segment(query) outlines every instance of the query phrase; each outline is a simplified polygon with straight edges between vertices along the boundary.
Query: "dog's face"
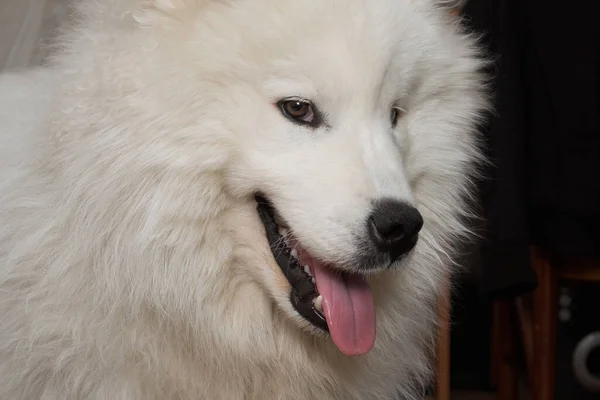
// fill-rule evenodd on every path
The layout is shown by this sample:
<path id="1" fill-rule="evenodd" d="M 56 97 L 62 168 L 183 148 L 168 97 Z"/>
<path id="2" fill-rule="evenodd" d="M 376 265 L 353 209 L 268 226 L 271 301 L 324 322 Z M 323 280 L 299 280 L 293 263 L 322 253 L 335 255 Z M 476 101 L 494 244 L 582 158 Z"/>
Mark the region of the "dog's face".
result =
<path id="1" fill-rule="evenodd" d="M 394 52 L 393 44 L 383 34 L 379 36 L 353 28 L 341 29 L 323 24 L 316 25 L 322 30 L 308 34 L 298 43 L 291 39 L 290 48 L 281 48 L 281 60 L 276 59 L 266 63 L 272 65 L 259 79 L 251 94 L 255 116 L 249 126 L 239 127 L 239 156 L 234 165 L 235 187 L 246 186 L 267 200 L 281 221 L 313 256 L 348 272 L 366 273 L 390 266 L 400 255 L 387 250 L 385 238 L 379 238 L 375 223 L 382 219 L 407 225 L 406 244 L 397 237 L 396 244 L 409 250 L 420 228 L 420 217 L 412 205 L 414 199 L 402 158 L 409 145 L 406 136 L 404 114 L 410 106 L 408 94 L 413 77 L 406 76 L 408 83 L 399 76 L 407 73 L 391 63 L 390 54 Z M 378 51 L 373 51 L 369 43 L 379 42 Z"/>
<path id="2" fill-rule="evenodd" d="M 474 122 L 483 106 L 477 60 L 470 42 L 451 27 L 449 16 L 426 0 L 261 1 L 207 2 L 200 18 L 187 33 L 188 43 L 208 42 L 211 65 L 203 65 L 220 110 L 219 123 L 227 134 L 232 148 L 225 178 L 228 192 L 251 207 L 261 229 L 242 238 L 251 247 L 257 243 L 270 247 L 271 263 L 254 265 L 257 276 L 272 275 L 268 281 L 285 281 L 286 285 L 268 285 L 269 295 L 292 318 L 311 331 L 330 333 L 337 346 L 346 354 L 365 354 L 375 341 L 375 309 L 368 276 L 385 270 L 407 268 L 407 256 L 421 248 L 444 253 L 462 228 L 459 218 L 471 170 L 477 152 L 473 135 Z M 434 266 L 421 265 L 424 279 L 432 279 Z M 266 235 L 266 240 L 257 240 L 256 235 Z"/>

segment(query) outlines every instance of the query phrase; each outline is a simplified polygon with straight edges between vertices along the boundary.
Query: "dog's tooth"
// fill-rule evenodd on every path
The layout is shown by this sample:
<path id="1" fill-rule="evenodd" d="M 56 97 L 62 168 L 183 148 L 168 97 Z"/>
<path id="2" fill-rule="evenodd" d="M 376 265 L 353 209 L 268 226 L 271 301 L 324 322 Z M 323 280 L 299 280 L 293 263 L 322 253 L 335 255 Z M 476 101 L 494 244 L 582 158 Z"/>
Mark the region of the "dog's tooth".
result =
<path id="1" fill-rule="evenodd" d="M 323 311 L 322 306 L 322 302 L 323 300 L 322 295 L 320 295 L 313 301 L 315 309 L 322 313 Z"/>
<path id="2" fill-rule="evenodd" d="M 279 226 L 278 231 L 281 236 L 286 236 L 288 232 L 288 230 L 286 228 L 280 227 Z"/>
<path id="3" fill-rule="evenodd" d="M 298 253 L 296 249 L 295 248 L 291 250 L 291 256 L 297 259 L 298 259 Z"/>
<path id="4" fill-rule="evenodd" d="M 306 273 L 310 276 L 312 277 L 312 275 L 310 271 L 310 267 L 308 265 L 304 265 L 303 268 Z"/>

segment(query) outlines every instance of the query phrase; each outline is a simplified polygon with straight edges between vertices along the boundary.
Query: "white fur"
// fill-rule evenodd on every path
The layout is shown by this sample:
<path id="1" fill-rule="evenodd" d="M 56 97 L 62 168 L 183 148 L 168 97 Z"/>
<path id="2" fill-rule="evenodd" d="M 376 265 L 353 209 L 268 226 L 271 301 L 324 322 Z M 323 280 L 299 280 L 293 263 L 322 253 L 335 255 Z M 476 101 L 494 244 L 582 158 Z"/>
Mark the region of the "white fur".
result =
<path id="1" fill-rule="evenodd" d="M 479 153 L 474 132 L 486 104 L 477 49 L 445 9 L 428 0 L 80 0 L 76 23 L 62 36 L 53 64 L 41 70 L 0 77 L 0 399 L 108 399 L 112 400 L 225 399 L 391 399 L 395 393 L 416 399 L 429 379 L 436 295 L 451 267 L 458 241 L 468 233 L 462 218 L 470 212 L 466 202 Z M 376 304 L 378 325 L 376 346 L 366 357 L 343 357 L 328 338 L 309 334 L 289 303 L 289 288 L 271 254 L 255 210 L 254 191 L 267 193 L 307 249 L 333 262 L 352 262 L 351 237 L 367 214 L 369 201 L 384 196 L 401 197 L 417 205 L 426 222 L 418 246 L 398 269 L 370 276 Z M 313 99 L 327 115 L 328 126 L 314 130 L 300 127 L 283 118 L 272 103 L 287 95 Z M 394 104 L 407 110 L 395 130 L 389 124 L 389 111 Z"/>

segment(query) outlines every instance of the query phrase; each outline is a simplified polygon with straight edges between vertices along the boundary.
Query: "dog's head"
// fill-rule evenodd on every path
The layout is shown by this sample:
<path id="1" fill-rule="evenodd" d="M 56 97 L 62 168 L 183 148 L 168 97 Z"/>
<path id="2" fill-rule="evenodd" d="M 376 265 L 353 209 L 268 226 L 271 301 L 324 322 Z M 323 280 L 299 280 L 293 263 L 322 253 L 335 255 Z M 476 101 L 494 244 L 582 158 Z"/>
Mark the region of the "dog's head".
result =
<path id="1" fill-rule="evenodd" d="M 255 205 L 265 231 L 246 237 L 247 242 L 257 241 L 255 235 L 266 235 L 276 266 L 266 269 L 269 274 L 284 275 L 288 284 L 269 287 L 282 309 L 310 330 L 330 333 L 337 346 L 346 354 L 365 354 L 375 341 L 375 317 L 374 302 L 368 276 L 389 270 L 405 268 L 416 245 L 435 249 L 442 254 L 450 252 L 464 228 L 460 220 L 464 197 L 477 155 L 473 127 L 484 105 L 478 61 L 469 40 L 456 32 L 447 10 L 433 8 L 428 1 L 391 1 L 269 2 L 239 2 L 229 10 L 220 34 L 236 39 L 235 56 L 224 56 L 225 71 L 234 79 L 228 90 L 229 115 L 223 122 L 233 137 L 234 155 L 228 167 L 227 179 L 229 191 Z M 420 265 L 424 279 L 434 279 L 438 265 Z"/>
<path id="2" fill-rule="evenodd" d="M 152 92 L 133 78 L 135 90 L 153 95 L 143 99 L 143 112 L 156 119 L 157 112 L 165 112 L 161 132 L 175 131 L 157 138 L 164 160 L 191 175 L 209 171 L 213 181 L 222 183 L 230 201 L 243 211 L 229 219 L 238 246 L 254 249 L 245 261 L 252 276 L 260 277 L 269 297 L 291 318 L 312 332 L 330 332 L 335 343 L 345 354 L 365 354 L 375 341 L 375 310 L 369 276 L 387 271 L 415 268 L 414 254 L 427 261 L 418 264 L 423 281 L 434 279 L 465 228 L 460 218 L 467 212 L 464 201 L 479 153 L 474 132 L 477 121 L 486 104 L 480 71 L 481 63 L 472 39 L 460 32 L 454 16 L 431 0 L 338 0 L 278 1 L 147 0 L 131 14 L 139 24 L 153 28 L 135 33 L 139 37 L 145 34 L 147 59 L 140 58 L 140 69 L 153 70 Z M 209 189 L 194 190 L 200 200 Z M 130 38 L 124 37 L 114 46 L 123 46 Z M 185 198 L 176 203 L 185 208 Z M 117 56 L 128 58 L 126 50 Z"/>

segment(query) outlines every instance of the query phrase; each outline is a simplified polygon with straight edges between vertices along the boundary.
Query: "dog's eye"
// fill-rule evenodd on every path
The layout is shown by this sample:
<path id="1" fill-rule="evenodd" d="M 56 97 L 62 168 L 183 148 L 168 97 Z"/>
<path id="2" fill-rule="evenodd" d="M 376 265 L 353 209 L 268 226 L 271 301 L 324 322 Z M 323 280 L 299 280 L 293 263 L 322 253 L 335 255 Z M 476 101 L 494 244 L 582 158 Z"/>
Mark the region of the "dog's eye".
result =
<path id="1" fill-rule="evenodd" d="M 285 117 L 294 122 L 300 124 L 314 126 L 318 125 L 317 115 L 313 105 L 308 101 L 297 99 L 284 99 L 279 102 L 278 106 Z"/>
<path id="2" fill-rule="evenodd" d="M 391 123 L 392 127 L 395 127 L 396 126 L 399 119 L 404 113 L 405 112 L 401 109 L 396 107 L 392 108 L 390 119 L 391 117 Z"/>

